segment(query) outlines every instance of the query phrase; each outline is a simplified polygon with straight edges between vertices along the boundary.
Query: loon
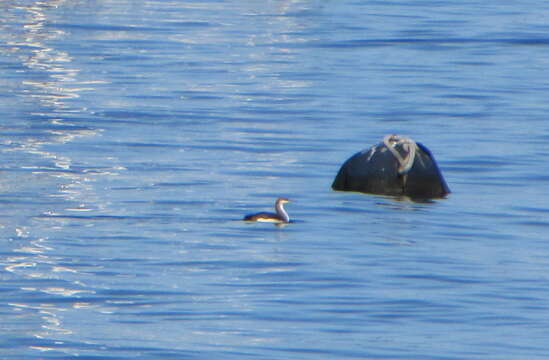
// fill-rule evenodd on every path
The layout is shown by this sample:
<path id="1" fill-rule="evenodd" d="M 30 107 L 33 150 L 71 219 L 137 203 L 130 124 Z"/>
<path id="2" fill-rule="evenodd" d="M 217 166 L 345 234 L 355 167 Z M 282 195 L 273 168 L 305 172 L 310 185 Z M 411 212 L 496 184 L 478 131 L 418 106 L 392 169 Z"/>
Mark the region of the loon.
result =
<path id="1" fill-rule="evenodd" d="M 246 215 L 243 220 L 246 221 L 266 222 L 279 223 L 289 223 L 290 221 L 289 217 L 283 206 L 286 203 L 290 200 L 286 198 L 279 198 L 276 200 L 275 207 L 276 213 L 263 212 L 252 214 Z"/>

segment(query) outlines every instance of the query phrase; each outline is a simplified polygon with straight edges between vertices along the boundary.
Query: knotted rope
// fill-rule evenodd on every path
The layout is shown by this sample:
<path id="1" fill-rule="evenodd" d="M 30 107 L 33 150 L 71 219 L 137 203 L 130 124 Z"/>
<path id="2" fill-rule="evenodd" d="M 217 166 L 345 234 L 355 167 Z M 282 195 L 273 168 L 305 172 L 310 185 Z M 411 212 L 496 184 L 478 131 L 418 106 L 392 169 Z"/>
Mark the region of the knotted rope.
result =
<path id="1" fill-rule="evenodd" d="M 408 173 L 414 164 L 417 147 L 416 142 L 410 138 L 405 136 L 393 134 L 390 134 L 384 137 L 383 142 L 386 147 L 393 155 L 399 163 L 398 173 L 401 175 Z M 402 149 L 406 152 L 406 156 L 403 158 L 399 152 L 395 147 L 401 145 Z"/>

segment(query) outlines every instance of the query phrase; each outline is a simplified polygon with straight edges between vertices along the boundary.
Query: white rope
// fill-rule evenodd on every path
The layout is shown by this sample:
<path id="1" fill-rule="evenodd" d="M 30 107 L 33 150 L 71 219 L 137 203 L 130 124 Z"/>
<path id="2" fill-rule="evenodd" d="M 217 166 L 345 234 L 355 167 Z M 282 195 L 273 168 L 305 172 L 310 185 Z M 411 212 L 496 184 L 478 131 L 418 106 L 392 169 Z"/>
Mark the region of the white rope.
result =
<path id="1" fill-rule="evenodd" d="M 402 175 L 408 173 L 414 164 L 417 147 L 416 142 L 410 138 L 405 136 L 393 134 L 389 134 L 384 137 L 383 142 L 384 144 L 397 160 L 399 163 L 398 173 Z M 403 158 L 400 154 L 395 148 L 397 145 L 401 145 L 403 150 L 406 152 L 406 156 Z"/>

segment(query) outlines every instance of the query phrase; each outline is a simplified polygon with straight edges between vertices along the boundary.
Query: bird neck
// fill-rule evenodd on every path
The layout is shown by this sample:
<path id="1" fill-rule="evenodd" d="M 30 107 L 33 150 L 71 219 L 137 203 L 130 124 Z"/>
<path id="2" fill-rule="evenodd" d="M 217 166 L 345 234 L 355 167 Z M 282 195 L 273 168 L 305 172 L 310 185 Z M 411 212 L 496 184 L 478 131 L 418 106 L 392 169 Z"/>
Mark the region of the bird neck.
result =
<path id="1" fill-rule="evenodd" d="M 283 206 L 283 203 L 281 202 L 277 202 L 275 207 L 276 209 L 277 214 L 285 221 L 283 222 L 289 222 L 289 217 Z"/>

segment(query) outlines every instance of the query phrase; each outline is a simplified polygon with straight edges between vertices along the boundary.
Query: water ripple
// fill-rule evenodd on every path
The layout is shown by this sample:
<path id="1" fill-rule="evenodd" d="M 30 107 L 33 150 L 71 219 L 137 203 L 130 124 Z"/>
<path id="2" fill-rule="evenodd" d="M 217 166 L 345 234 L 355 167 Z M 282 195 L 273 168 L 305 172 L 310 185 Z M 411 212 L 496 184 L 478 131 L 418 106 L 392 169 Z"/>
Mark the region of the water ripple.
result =
<path id="1" fill-rule="evenodd" d="M 218 3 L 103 1 L 83 2 L 16 0 L 5 5 L 0 34 L 3 73 L 0 106 L 3 110 L 0 177 L 1 293 L 0 311 L 4 330 L 0 340 L 4 358 L 92 358 L 96 359 L 173 358 L 255 359 L 260 358 L 547 359 L 547 225 L 547 89 L 545 69 L 548 50 L 546 7 L 520 4 L 323 2 Z M 330 191 L 331 182 L 343 160 L 394 132 L 407 134 L 431 148 L 453 192 L 447 199 L 421 203 L 389 197 Z M 279 195 L 293 199 L 288 208 L 294 222 L 283 227 L 240 221 L 246 213 L 270 208 Z"/>

